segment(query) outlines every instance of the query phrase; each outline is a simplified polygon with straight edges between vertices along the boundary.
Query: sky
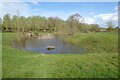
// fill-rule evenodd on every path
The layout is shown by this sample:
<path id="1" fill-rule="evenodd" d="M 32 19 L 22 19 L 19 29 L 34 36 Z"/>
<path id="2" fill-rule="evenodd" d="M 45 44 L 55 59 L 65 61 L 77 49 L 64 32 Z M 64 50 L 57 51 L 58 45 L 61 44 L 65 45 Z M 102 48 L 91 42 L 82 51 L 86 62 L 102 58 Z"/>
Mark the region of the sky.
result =
<path id="1" fill-rule="evenodd" d="M 106 23 L 109 21 L 115 22 L 113 23 L 115 24 L 113 25 L 118 26 L 118 3 L 116 2 L 41 2 L 33 1 L 31 2 L 0 2 L 0 17 L 3 18 L 3 16 L 7 13 L 9 13 L 11 16 L 19 14 L 20 16 L 24 16 L 26 17 L 34 15 L 38 15 L 48 17 L 53 16 L 57 16 L 62 19 L 65 20 L 71 15 L 77 13 L 78 13 L 84 18 L 85 22 L 85 23 L 92 24 L 98 24 L 102 27 L 106 27 Z"/>

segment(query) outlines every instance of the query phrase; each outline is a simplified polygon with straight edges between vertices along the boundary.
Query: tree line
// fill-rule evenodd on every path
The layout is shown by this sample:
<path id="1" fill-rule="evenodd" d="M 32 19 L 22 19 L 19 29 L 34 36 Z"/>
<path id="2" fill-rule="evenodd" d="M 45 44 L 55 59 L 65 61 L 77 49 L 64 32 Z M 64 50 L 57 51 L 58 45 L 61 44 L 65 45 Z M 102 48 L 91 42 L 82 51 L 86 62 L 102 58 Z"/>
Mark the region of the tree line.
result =
<path id="1" fill-rule="evenodd" d="M 24 32 L 30 32 L 28 31 L 35 32 L 55 32 L 59 34 L 67 34 L 71 35 L 78 32 L 96 32 L 100 30 L 100 28 L 98 24 L 88 24 L 84 23 L 84 19 L 80 14 L 76 13 L 77 14 L 74 14 L 70 16 L 69 16 L 67 20 L 64 20 L 58 17 L 48 17 L 48 18 L 40 16 L 32 16 L 28 17 L 20 16 L 13 15 L 15 16 L 10 17 L 10 14 L 8 14 L 4 15 L 3 19 L 4 20 L 0 19 L 0 23 L 2 31 L 5 32 L 19 32 L 17 31 Z M 110 25 L 110 29 L 112 28 Z"/>

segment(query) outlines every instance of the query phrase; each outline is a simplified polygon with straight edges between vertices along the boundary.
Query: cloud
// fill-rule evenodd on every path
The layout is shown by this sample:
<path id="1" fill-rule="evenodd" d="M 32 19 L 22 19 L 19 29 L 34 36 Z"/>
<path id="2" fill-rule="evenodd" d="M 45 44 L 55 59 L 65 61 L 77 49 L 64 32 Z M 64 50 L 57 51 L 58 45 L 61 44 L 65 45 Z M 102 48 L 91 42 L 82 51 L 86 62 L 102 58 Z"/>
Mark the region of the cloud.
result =
<path id="1" fill-rule="evenodd" d="M 119 5 L 115 7 L 114 10 L 115 11 L 116 11 L 120 10 L 120 5 Z"/>
<path id="2" fill-rule="evenodd" d="M 116 12 L 112 13 L 100 14 L 96 15 L 93 17 L 97 19 L 96 22 L 97 20 L 100 24 L 104 24 L 104 27 L 106 23 L 110 21 L 111 21 L 116 25 L 114 26 L 118 26 L 118 13 Z"/>
<path id="3" fill-rule="evenodd" d="M 101 19 L 104 21 L 106 21 L 113 20 L 111 21 L 115 20 L 119 20 L 118 19 L 117 17 L 118 17 L 116 12 L 114 13 L 112 13 L 100 14 L 93 17 Z"/>
<path id="4" fill-rule="evenodd" d="M 0 2 L 22 2 L 25 1 L 23 2 L 28 2 L 28 0 L 1 0 Z"/>
<path id="5" fill-rule="evenodd" d="M 85 19 L 85 23 L 91 24 L 95 24 L 93 23 L 98 24 L 102 27 L 107 27 L 107 22 L 112 21 L 116 27 L 117 25 L 118 27 L 118 7 L 119 7 L 120 10 L 120 6 L 118 6 L 117 6 L 112 10 L 114 11 L 110 13 L 106 13 L 96 14 L 95 13 L 92 15 L 87 16 L 89 17 L 84 17 Z"/>
<path id="6" fill-rule="evenodd" d="M 51 17 L 56 16 L 64 20 L 68 20 L 66 19 L 71 15 L 76 13 L 72 12 L 67 12 L 59 11 L 55 12 L 51 11 L 47 12 L 49 11 L 42 11 L 44 12 L 40 13 L 40 16 L 50 17 L 53 16 Z"/>
<path id="7" fill-rule="evenodd" d="M 101 28 L 102 27 L 107 27 L 107 22 L 112 21 L 116 28 L 117 25 L 118 27 L 118 13 L 116 12 L 112 13 L 108 13 L 102 14 L 93 15 L 95 16 L 84 17 L 85 23 L 92 24 L 99 24 Z"/>
<path id="8" fill-rule="evenodd" d="M 0 15 L 1 19 L 5 14 L 9 13 L 11 16 L 16 15 L 17 15 L 17 12 L 19 12 L 19 15 L 23 15 L 26 16 L 30 15 L 30 9 L 28 4 L 27 3 L 19 2 L 1 2 L 0 5 L 0 12 L 1 10 Z"/>
<path id="9" fill-rule="evenodd" d="M 95 24 L 96 23 L 94 18 L 92 17 L 84 17 L 85 23 L 91 24 Z"/>
<path id="10" fill-rule="evenodd" d="M 118 7 L 117 5 L 114 9 L 114 11 L 118 11 Z"/>
<path id="11" fill-rule="evenodd" d="M 37 0 L 35 1 L 44 2 L 119 2 L 119 0 L 88 0 L 90 1 L 86 0 Z M 15 1 L 17 0 L 1 0 L 0 2 L 10 2 Z M 21 0 L 19 1 L 26 2 L 32 2 L 34 0 Z"/>
<path id="12" fill-rule="evenodd" d="M 65 20 L 71 15 L 75 12 L 68 11 L 70 12 L 59 11 L 55 12 L 47 10 L 47 11 L 43 9 L 37 8 L 31 8 L 31 4 L 36 4 L 34 5 L 39 4 L 37 3 L 33 1 L 33 2 L 30 3 L 30 4 L 25 2 L 1 2 L 0 5 L 0 12 L 1 10 L 0 14 L 0 18 L 3 18 L 4 15 L 8 13 L 12 16 L 15 15 L 17 15 L 17 13 L 21 16 L 27 16 L 25 17 L 33 15 L 38 15 L 48 17 L 53 16 L 57 16 Z M 18 12 L 19 10 L 19 14 Z"/>
<path id="13" fill-rule="evenodd" d="M 61 10 L 61 11 L 54 12 L 54 11 L 47 10 L 47 11 L 41 8 L 42 9 L 38 8 L 31 8 L 31 5 L 25 2 L 1 2 L 0 5 L 0 18 L 2 18 L 5 14 L 9 13 L 11 16 L 16 15 L 17 15 L 17 11 L 19 11 L 19 15 L 22 16 L 22 15 L 28 17 L 26 16 L 37 15 L 48 17 L 53 16 L 57 16 L 65 20 L 71 15 L 77 13 L 75 12 L 79 13 L 83 13 L 82 12 L 76 11 L 66 11 L 66 12 Z M 118 23 L 118 16 L 117 7 L 115 7 L 113 11 L 113 13 L 107 13 L 95 14 L 95 12 L 91 12 L 87 13 L 90 15 L 84 16 L 85 23 L 92 24 L 99 24 L 101 26 L 106 26 L 106 23 L 109 21 L 113 21 L 117 27 Z M 36 1 L 32 1 L 31 4 L 36 4 L 34 5 L 40 4 Z M 20 0 L 16 0 L 18 1 Z"/>
<path id="14" fill-rule="evenodd" d="M 38 5 L 40 3 L 37 1 L 32 1 L 32 4 Z"/>

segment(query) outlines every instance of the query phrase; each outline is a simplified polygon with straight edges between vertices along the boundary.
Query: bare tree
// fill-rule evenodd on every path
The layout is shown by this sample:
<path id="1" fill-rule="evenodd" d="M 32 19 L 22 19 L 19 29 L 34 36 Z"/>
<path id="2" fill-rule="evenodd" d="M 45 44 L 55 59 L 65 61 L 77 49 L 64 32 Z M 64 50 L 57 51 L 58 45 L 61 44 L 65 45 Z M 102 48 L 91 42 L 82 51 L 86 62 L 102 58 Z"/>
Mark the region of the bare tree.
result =
<path id="1" fill-rule="evenodd" d="M 107 26 L 108 26 L 107 30 L 110 31 L 112 31 L 114 29 L 114 25 L 112 21 L 108 21 L 110 22 L 107 22 Z"/>
<path id="2" fill-rule="evenodd" d="M 78 28 L 80 27 L 80 23 L 81 25 L 84 21 L 85 20 L 81 17 L 83 16 L 79 16 L 81 15 L 77 13 L 72 15 L 67 19 L 67 21 L 69 25 L 69 33 L 72 34 L 76 32 L 78 32 L 79 29 Z"/>

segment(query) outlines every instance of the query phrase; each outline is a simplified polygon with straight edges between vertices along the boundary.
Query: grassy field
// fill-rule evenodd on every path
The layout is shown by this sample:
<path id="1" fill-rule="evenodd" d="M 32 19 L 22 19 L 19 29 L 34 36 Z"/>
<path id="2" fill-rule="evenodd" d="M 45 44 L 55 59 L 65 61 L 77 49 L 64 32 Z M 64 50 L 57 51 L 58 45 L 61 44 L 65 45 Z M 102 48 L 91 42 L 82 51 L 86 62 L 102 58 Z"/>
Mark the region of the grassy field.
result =
<path id="1" fill-rule="evenodd" d="M 109 53 L 114 52 L 112 53 L 118 52 L 118 33 L 116 32 L 117 33 L 113 32 L 106 32 L 108 33 L 104 32 L 99 32 L 97 33 L 87 33 L 89 34 L 85 33 L 83 33 L 72 35 L 74 36 L 67 37 L 66 41 L 71 42 L 73 44 L 79 45 L 80 46 L 84 48 L 85 48 L 87 53 L 100 53 L 105 52 Z"/>
<path id="2" fill-rule="evenodd" d="M 86 48 L 88 51 L 84 54 L 41 54 L 36 53 L 28 51 L 24 51 L 17 49 L 11 47 L 12 43 L 11 43 L 13 38 L 14 40 L 15 36 L 15 33 L 3 33 L 2 36 L 3 36 L 2 40 L 2 52 L 3 50 L 2 56 L 3 60 L 2 64 L 3 70 L 2 75 L 3 73 L 3 78 L 117 78 L 118 76 L 118 61 L 117 44 L 118 40 L 117 39 L 117 33 L 109 32 L 111 33 L 93 33 L 85 34 L 87 33 L 77 34 L 71 37 L 68 37 L 66 40 L 74 44 L 76 44 Z M 94 48 L 96 49 L 91 49 Z"/>

